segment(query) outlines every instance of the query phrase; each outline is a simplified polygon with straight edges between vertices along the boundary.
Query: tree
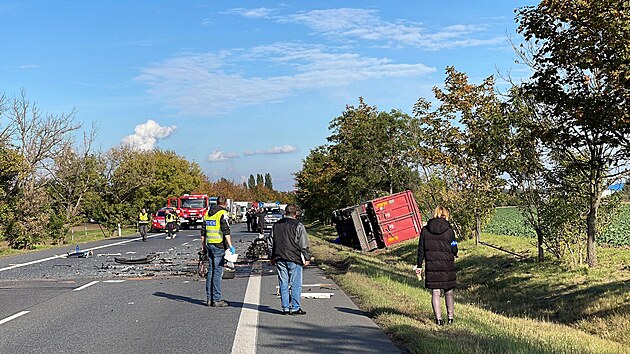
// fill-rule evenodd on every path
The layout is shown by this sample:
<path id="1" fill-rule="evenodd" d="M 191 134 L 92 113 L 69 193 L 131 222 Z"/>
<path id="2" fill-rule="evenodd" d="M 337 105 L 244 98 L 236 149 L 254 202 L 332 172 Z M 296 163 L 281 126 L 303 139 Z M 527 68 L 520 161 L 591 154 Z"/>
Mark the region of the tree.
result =
<path id="1" fill-rule="evenodd" d="M 36 103 L 32 102 L 28 99 L 23 89 L 20 94 L 9 101 L 9 108 L 1 112 L 8 121 L 8 126 L 3 130 L 9 145 L 14 147 L 21 157 L 24 172 L 18 176 L 16 187 L 20 193 L 22 202 L 16 204 L 14 211 L 14 218 L 6 228 L 5 237 L 11 246 L 17 248 L 31 248 L 46 236 L 46 227 L 49 216 L 50 201 L 44 187 L 49 176 L 48 170 L 54 158 L 70 145 L 72 141 L 72 133 L 81 127 L 75 120 L 76 110 L 58 115 L 42 113 Z"/>
<path id="2" fill-rule="evenodd" d="M 416 120 L 397 110 L 389 112 L 379 112 L 376 106 L 368 106 L 360 96 L 358 106 L 347 105 L 342 115 L 333 119 L 328 127 L 333 133 L 326 139 L 330 142 L 329 153 L 337 169 L 332 178 L 332 183 L 340 187 L 334 193 L 339 193 L 340 207 L 356 204 L 369 199 L 398 192 L 412 187 L 416 175 L 413 168 L 413 158 L 414 140 L 413 133 Z"/>
<path id="3" fill-rule="evenodd" d="M 496 94 L 494 77 L 490 76 L 479 85 L 469 84 L 467 75 L 457 71 L 452 67 L 446 67 L 445 89 L 434 88 L 435 97 L 442 103 L 435 112 L 429 112 L 430 104 L 424 99 L 420 99 L 414 108 L 415 114 L 421 121 L 419 148 L 426 151 L 424 160 L 432 165 L 436 164 L 450 186 L 459 192 L 460 222 L 465 223 L 465 213 L 471 213 L 474 219 L 474 229 L 475 239 L 479 242 L 482 225 L 494 209 L 494 205 L 505 181 L 500 177 L 503 171 L 502 161 L 505 155 L 505 138 L 510 131 L 503 114 L 503 106 Z"/>
<path id="4" fill-rule="evenodd" d="M 257 174 L 256 179 L 256 185 L 257 187 L 261 187 L 264 186 L 264 179 L 262 174 Z"/>
<path id="5" fill-rule="evenodd" d="M 94 125 L 90 132 L 84 133 L 83 145 L 81 149 L 65 146 L 61 153 L 53 158 L 53 164 L 48 170 L 50 177 L 47 188 L 52 200 L 52 213 L 49 231 L 54 241 L 63 242 L 66 234 L 72 225 L 78 222 L 82 210 L 85 197 L 90 190 L 94 191 L 95 183 L 99 178 L 99 166 L 100 160 L 98 156 L 91 152 L 92 144 L 96 135 L 96 128 Z"/>
<path id="6" fill-rule="evenodd" d="M 254 188 L 256 184 L 255 179 L 253 175 L 254 174 L 250 174 L 247 185 L 249 189 L 254 189 Z"/>
<path id="7" fill-rule="evenodd" d="M 264 177 L 264 186 L 267 188 L 271 190 L 273 189 L 273 185 L 272 178 L 270 173 L 266 173 Z"/>
<path id="8" fill-rule="evenodd" d="M 519 23 L 518 31 L 524 35 L 526 41 L 533 42 L 531 55 L 521 52 L 533 71 L 531 81 L 525 84 L 525 88 L 539 104 L 539 116 L 544 118 L 543 124 L 549 127 L 541 140 L 546 146 L 560 155 L 561 159 L 571 163 L 570 168 L 578 172 L 582 177 L 579 182 L 588 189 L 587 242 L 587 261 L 590 267 L 597 266 L 596 243 L 598 213 L 604 189 L 612 182 L 628 173 L 627 163 L 630 156 L 630 46 L 630 5 L 628 1 L 608 0 L 586 1 L 560 1 L 549 0 L 519 10 L 517 16 Z"/>
<path id="9" fill-rule="evenodd" d="M 325 221 L 329 220 L 334 210 L 343 207 L 341 203 L 339 194 L 337 191 L 339 187 L 332 182 L 333 177 L 337 170 L 336 163 L 330 158 L 330 151 L 328 146 L 320 146 L 310 151 L 307 157 L 303 160 L 303 165 L 301 170 L 295 174 L 296 185 L 297 189 L 296 194 L 297 201 L 306 211 L 306 215 L 309 220 L 318 220 Z"/>

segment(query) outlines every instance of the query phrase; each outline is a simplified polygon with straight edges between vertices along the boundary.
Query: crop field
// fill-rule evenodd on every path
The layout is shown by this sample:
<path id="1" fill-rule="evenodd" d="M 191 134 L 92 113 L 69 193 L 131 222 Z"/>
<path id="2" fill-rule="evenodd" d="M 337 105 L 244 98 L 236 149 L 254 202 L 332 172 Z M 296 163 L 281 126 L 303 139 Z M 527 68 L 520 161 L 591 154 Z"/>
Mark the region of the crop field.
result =
<path id="1" fill-rule="evenodd" d="M 535 237 L 535 233 L 516 207 L 509 207 L 507 208 L 497 208 L 491 220 L 484 229 L 483 232 L 499 235 L 503 235 L 523 237 Z M 630 246 L 630 205 L 627 204 L 622 207 L 619 215 L 613 223 L 603 234 L 598 237 L 598 242 L 602 244 L 608 244 L 612 246 Z"/>

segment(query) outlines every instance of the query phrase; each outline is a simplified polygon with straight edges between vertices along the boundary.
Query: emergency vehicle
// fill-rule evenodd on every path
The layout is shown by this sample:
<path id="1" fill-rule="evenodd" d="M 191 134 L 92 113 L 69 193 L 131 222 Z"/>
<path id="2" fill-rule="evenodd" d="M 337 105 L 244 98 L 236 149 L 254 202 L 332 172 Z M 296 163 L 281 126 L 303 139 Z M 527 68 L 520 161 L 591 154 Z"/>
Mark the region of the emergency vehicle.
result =
<path id="1" fill-rule="evenodd" d="M 196 195 L 184 194 L 183 196 L 168 198 L 167 206 L 175 209 L 177 213 L 182 228 L 186 229 L 191 228 L 195 228 L 199 225 L 202 225 L 204 216 L 208 210 L 210 204 L 210 198 L 206 195 Z"/>

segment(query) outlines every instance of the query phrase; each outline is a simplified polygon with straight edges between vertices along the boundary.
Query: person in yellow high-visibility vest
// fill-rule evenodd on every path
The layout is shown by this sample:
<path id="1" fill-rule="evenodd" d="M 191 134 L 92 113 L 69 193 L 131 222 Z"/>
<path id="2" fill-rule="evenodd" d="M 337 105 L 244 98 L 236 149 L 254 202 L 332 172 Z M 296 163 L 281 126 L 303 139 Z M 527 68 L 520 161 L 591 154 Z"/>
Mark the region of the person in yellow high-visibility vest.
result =
<path id="1" fill-rule="evenodd" d="M 175 238 L 177 234 L 177 222 L 178 216 L 176 212 L 171 210 L 167 209 L 165 214 L 165 218 L 167 234 L 166 239 L 168 239 Z"/>
<path id="2" fill-rule="evenodd" d="M 204 222 L 201 230 L 202 242 L 202 247 L 207 254 L 209 261 L 209 265 L 206 283 L 206 305 L 214 307 L 224 307 L 229 306 L 229 303 L 222 299 L 221 286 L 221 281 L 223 276 L 224 258 L 227 248 L 230 252 L 235 253 L 235 248 L 233 247 L 230 235 L 229 214 L 225 207 L 227 199 L 223 196 L 217 197 L 217 205 L 212 205 L 204 217 Z"/>
<path id="3" fill-rule="evenodd" d="M 143 208 L 139 214 L 138 218 L 138 222 L 139 232 L 142 238 L 142 241 L 146 241 L 147 227 L 149 223 L 149 216 L 145 209 Z"/>

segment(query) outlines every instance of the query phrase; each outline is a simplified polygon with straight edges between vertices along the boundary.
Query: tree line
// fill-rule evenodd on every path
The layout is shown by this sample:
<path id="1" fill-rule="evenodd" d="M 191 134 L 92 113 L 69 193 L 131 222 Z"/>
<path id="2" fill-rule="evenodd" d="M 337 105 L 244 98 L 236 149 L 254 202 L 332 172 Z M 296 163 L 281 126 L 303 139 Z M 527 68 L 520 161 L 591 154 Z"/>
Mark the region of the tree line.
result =
<path id="1" fill-rule="evenodd" d="M 235 200 L 250 201 L 292 201 L 292 193 L 274 191 L 270 174 L 260 175 L 264 182 L 247 186 L 222 178 L 215 182 L 210 181 L 197 163 L 191 162 L 173 152 L 156 149 L 144 152 L 120 145 L 105 152 L 94 151 L 93 144 L 98 130 L 94 125 L 78 138 L 81 126 L 76 119 L 76 111 L 56 115 L 45 113 L 22 92 L 14 97 L 0 94 L 0 239 L 7 241 L 11 248 L 31 248 L 44 241 L 63 243 L 70 227 L 82 222 L 101 223 L 111 234 L 119 225 L 135 224 L 138 212 L 142 208 L 154 211 L 166 205 L 166 199 L 187 193 L 206 194 L 210 196 L 225 195 Z"/>
<path id="2" fill-rule="evenodd" d="M 630 134 L 630 2 L 611 0 L 583 1 L 549 1 L 516 10 L 517 32 L 523 36 L 522 44 L 513 44 L 519 62 L 527 66 L 532 74 L 528 81 L 517 83 L 509 77 L 502 77 L 509 88 L 500 91 L 494 74 L 477 84 L 471 83 L 467 75 L 450 66 L 446 68 L 444 85 L 433 89 L 433 99 L 419 97 L 410 115 L 399 110 L 383 112 L 359 99 L 358 106 L 348 105 L 342 115 L 330 121 L 328 143 L 311 150 L 296 176 L 298 201 L 307 208 L 309 217 L 328 220 L 333 210 L 406 189 L 412 189 L 425 216 L 438 204 L 451 208 L 454 225 L 460 237 L 479 239 L 482 227 L 508 191 L 537 235 L 538 257 L 542 262 L 546 251 L 565 263 L 597 265 L 596 240 L 614 217 L 620 205 L 620 195 L 605 197 L 603 193 L 609 185 L 625 180 L 629 173 Z"/>

